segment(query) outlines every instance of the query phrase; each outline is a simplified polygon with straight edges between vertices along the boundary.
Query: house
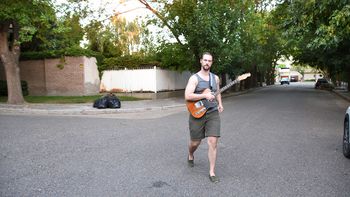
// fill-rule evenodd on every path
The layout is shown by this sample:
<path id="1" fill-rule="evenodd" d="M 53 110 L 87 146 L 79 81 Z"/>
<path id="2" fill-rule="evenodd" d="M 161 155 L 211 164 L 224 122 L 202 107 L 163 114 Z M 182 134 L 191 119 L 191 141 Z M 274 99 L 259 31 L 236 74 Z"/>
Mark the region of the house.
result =
<path id="1" fill-rule="evenodd" d="M 304 81 L 317 81 L 317 79 L 321 78 L 325 77 L 324 76 L 319 70 L 314 68 L 309 67 L 304 70 L 304 75 L 303 77 Z"/>

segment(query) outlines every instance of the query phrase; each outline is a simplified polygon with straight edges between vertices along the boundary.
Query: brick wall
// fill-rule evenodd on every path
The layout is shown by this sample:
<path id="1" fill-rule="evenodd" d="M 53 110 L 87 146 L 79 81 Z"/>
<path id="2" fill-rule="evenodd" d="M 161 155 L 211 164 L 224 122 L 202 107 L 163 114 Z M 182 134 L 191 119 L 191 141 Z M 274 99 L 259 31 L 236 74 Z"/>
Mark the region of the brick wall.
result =
<path id="1" fill-rule="evenodd" d="M 20 72 L 21 80 L 27 81 L 28 83 L 28 90 L 30 95 L 46 95 L 45 76 L 45 67 L 44 60 L 39 60 L 35 61 L 21 61 L 19 65 L 20 67 Z"/>
<path id="2" fill-rule="evenodd" d="M 79 65 L 83 63 L 83 57 L 66 57 L 63 59 L 46 59 L 45 62 L 46 87 L 47 91 L 47 95 L 62 95 L 66 96 L 73 95 L 84 95 L 84 69 Z M 61 67 L 57 65 L 63 65 Z"/>
<path id="3" fill-rule="evenodd" d="M 21 79 L 28 82 L 29 95 L 40 96 L 40 95 L 59 96 L 78 96 L 99 94 L 99 89 L 100 81 L 95 58 L 79 57 L 64 57 L 66 58 L 38 60 L 22 61 L 19 63 Z M 5 74 L 3 66 L 0 64 L 0 79 L 5 80 Z"/>

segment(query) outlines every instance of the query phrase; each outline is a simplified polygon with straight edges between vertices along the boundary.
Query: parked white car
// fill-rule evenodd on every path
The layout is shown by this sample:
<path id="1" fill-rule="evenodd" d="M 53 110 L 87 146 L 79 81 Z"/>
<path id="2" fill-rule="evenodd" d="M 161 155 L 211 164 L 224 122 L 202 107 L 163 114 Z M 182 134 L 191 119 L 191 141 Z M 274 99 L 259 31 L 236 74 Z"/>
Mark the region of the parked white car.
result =
<path id="1" fill-rule="evenodd" d="M 282 85 L 285 84 L 288 84 L 289 86 L 290 82 L 288 78 L 282 78 L 280 81 L 281 86 Z"/>
<path id="2" fill-rule="evenodd" d="M 344 122 L 344 126 L 343 141 L 343 153 L 345 157 L 350 159 L 350 147 L 349 136 L 350 120 L 350 107 L 348 107 L 346 111 Z"/>

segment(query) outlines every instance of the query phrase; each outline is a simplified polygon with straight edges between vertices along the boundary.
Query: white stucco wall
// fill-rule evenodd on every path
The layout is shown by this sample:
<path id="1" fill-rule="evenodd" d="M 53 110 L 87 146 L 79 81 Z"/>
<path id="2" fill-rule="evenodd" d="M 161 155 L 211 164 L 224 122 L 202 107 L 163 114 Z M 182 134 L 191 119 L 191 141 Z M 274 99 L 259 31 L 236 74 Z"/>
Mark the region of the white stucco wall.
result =
<path id="1" fill-rule="evenodd" d="M 191 75 L 191 73 L 189 72 L 182 72 L 182 73 L 170 70 L 156 69 L 156 90 L 158 91 L 169 90 L 173 90 L 184 89 L 186 86 L 188 80 Z"/>
<path id="2" fill-rule="evenodd" d="M 100 82 L 99 73 L 98 71 L 96 58 L 92 57 L 93 58 L 84 57 L 84 63 L 81 65 L 79 65 L 84 67 L 84 81 L 85 91 L 85 95 L 95 95 L 99 90 Z"/>
<path id="3" fill-rule="evenodd" d="M 184 89 L 190 76 L 190 72 L 184 72 L 180 73 L 175 71 L 165 70 L 154 67 L 150 69 L 137 69 L 127 70 L 129 69 L 121 70 L 110 70 L 104 71 L 102 77 L 101 82 L 100 91 L 125 92 L 136 92 L 140 91 L 145 92 L 156 92 L 163 91 Z"/>

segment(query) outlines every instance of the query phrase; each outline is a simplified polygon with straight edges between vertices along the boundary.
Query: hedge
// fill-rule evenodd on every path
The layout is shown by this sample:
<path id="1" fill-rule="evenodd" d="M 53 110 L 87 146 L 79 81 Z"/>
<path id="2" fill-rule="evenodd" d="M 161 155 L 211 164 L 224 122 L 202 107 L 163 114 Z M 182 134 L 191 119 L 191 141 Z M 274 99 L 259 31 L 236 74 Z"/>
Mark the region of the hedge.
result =
<path id="1" fill-rule="evenodd" d="M 105 58 L 102 63 L 101 68 L 101 70 L 119 69 L 124 68 L 132 69 L 136 68 L 154 66 L 160 66 L 160 62 L 152 60 L 148 57 L 144 57 L 135 55 L 131 56 L 132 55 L 126 55 L 128 56 L 117 57 Z"/>
<path id="2" fill-rule="evenodd" d="M 117 57 L 113 57 L 105 58 L 102 53 L 85 49 L 78 47 L 70 47 L 72 48 L 67 48 L 59 50 L 42 51 L 30 52 L 22 52 L 19 60 L 36 60 L 54 58 L 60 58 L 64 56 L 71 56 L 75 57 L 82 56 L 91 57 L 95 57 L 97 61 L 98 69 L 100 71 L 112 69 L 129 68 L 129 69 L 143 67 L 151 65 L 154 66 L 161 66 L 160 62 L 153 57 L 146 57 L 138 55 L 129 55 Z"/>
<path id="3" fill-rule="evenodd" d="M 63 56 L 71 56 L 75 57 L 82 56 L 92 57 L 96 57 L 96 59 L 100 59 L 100 58 L 102 55 L 98 52 L 93 51 L 86 49 L 85 49 L 78 47 L 70 47 L 72 48 L 67 48 L 59 50 L 42 51 L 26 52 L 22 52 L 20 56 L 20 59 L 23 60 L 36 60 L 48 58 L 59 58 Z"/>

